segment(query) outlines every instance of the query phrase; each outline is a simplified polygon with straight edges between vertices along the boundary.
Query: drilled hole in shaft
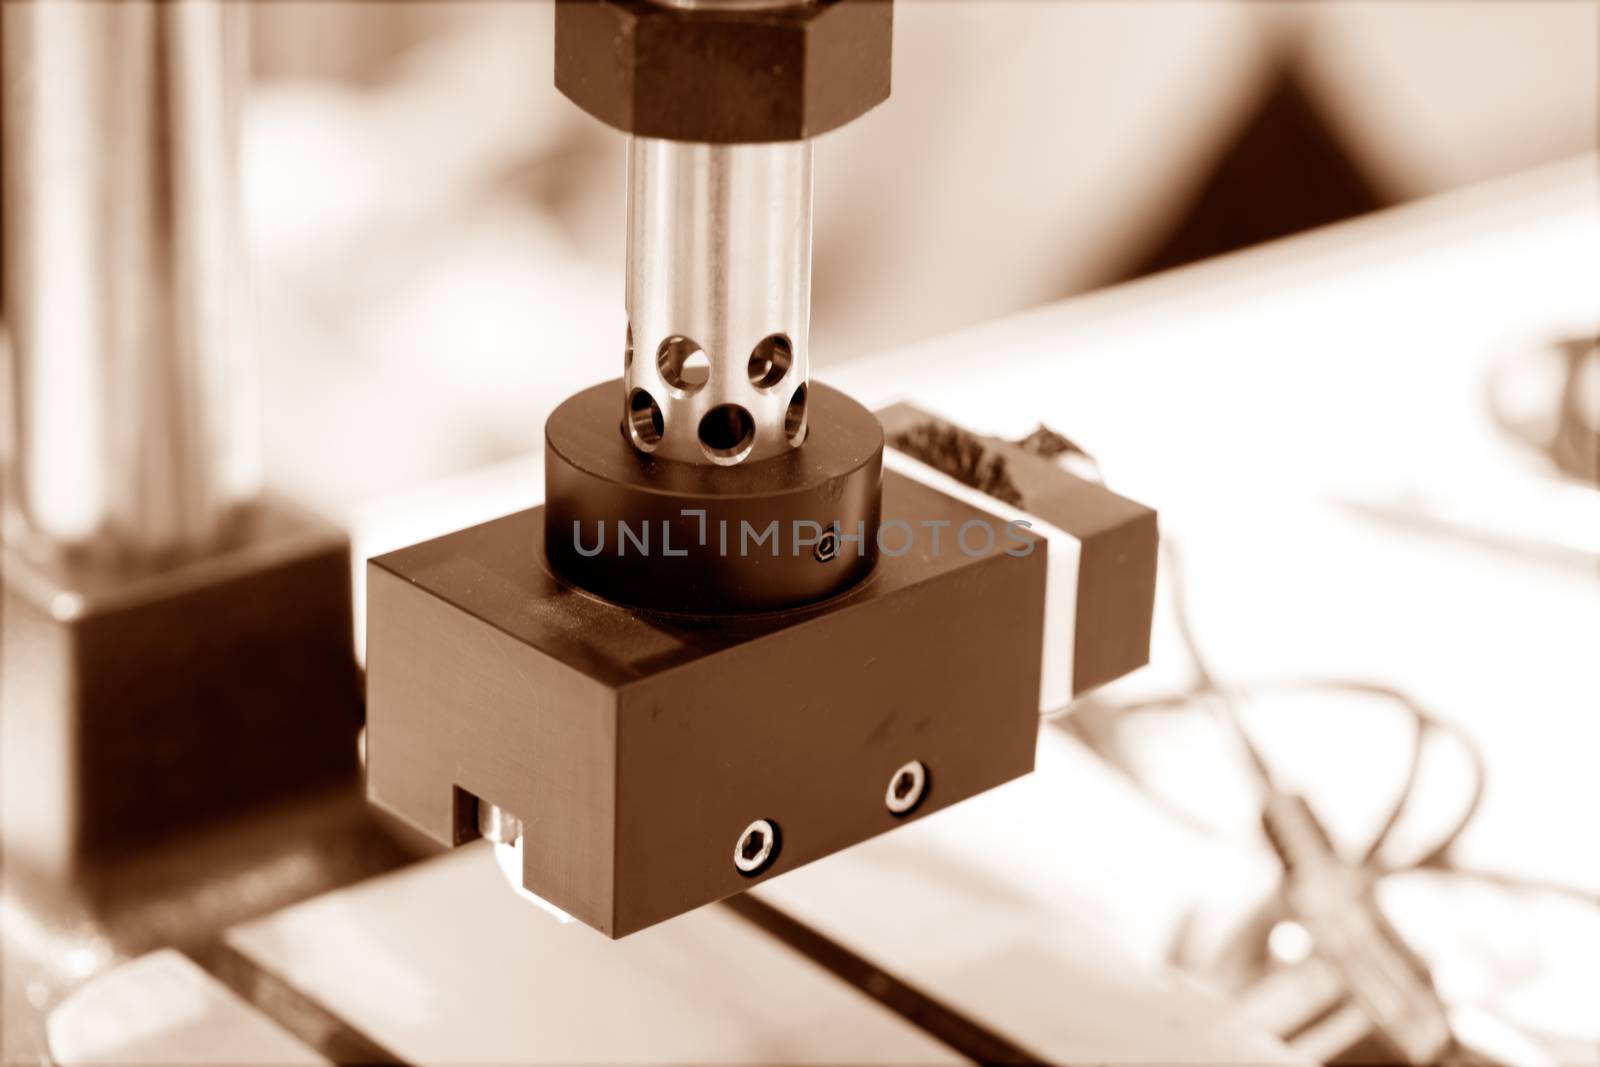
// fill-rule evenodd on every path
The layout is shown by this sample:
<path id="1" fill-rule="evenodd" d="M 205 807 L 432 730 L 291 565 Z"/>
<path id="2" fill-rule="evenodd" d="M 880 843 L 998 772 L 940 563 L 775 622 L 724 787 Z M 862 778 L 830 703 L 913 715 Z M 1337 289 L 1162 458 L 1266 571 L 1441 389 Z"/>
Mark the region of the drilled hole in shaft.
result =
<path id="1" fill-rule="evenodd" d="M 807 385 L 801 384 L 794 392 L 785 413 L 785 433 L 790 444 L 796 447 L 803 443 L 808 430 L 807 407 Z"/>
<path id="2" fill-rule="evenodd" d="M 782 334 L 775 334 L 765 338 L 755 346 L 748 361 L 748 376 L 752 384 L 761 389 L 767 389 L 777 386 L 787 374 L 793 359 L 792 345 L 788 337 Z"/>
<path id="3" fill-rule="evenodd" d="M 682 396 L 691 396 L 705 386 L 710 376 L 710 366 L 709 357 L 695 341 L 679 335 L 675 335 L 663 341 L 657 350 L 657 366 L 662 379 L 670 389 Z"/>
<path id="4" fill-rule="evenodd" d="M 630 394 L 626 422 L 627 431 L 634 444 L 643 451 L 653 451 L 659 444 L 664 433 L 664 418 L 661 408 L 648 391 L 636 387 Z"/>
<path id="5" fill-rule="evenodd" d="M 699 423 L 698 434 L 702 449 L 712 462 L 722 465 L 738 463 L 748 455 L 754 443 L 755 429 L 754 419 L 748 410 L 738 404 L 722 404 L 709 410 Z"/>

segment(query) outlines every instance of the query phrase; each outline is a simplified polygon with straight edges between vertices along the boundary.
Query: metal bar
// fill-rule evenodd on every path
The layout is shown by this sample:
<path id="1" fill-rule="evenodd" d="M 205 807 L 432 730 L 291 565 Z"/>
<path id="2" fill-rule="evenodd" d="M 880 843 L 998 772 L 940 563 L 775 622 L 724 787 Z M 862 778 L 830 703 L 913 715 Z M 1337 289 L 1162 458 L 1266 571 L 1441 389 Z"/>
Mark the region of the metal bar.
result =
<path id="1" fill-rule="evenodd" d="M 5 3 L 3 16 L 4 130 L 4 318 L 9 334 L 7 469 L 7 536 L 47 555 L 148 563 L 200 554 L 225 539 L 232 521 L 258 493 L 259 473 L 238 206 L 238 120 L 245 73 L 245 5 L 216 0 L 141 2 Z"/>
<path id="2" fill-rule="evenodd" d="M 627 302 L 630 344 L 625 361 L 631 432 L 636 446 L 667 458 L 723 465 L 784 454 L 803 440 L 810 303 L 813 159 L 810 141 L 716 145 L 634 137 L 629 139 Z"/>

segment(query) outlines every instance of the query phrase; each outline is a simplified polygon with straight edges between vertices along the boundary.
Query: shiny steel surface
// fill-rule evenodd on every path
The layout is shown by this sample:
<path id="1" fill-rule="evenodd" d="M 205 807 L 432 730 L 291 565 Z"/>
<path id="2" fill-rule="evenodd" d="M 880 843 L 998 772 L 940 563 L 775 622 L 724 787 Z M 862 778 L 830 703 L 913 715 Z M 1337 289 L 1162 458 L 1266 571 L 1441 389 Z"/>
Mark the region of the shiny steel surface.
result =
<path id="1" fill-rule="evenodd" d="M 810 142 L 714 145 L 634 137 L 629 144 L 627 305 L 629 317 L 629 350 L 625 362 L 627 427 L 637 447 L 666 458 L 724 465 L 782 455 L 803 440 L 810 300 L 813 156 Z M 693 360 L 679 372 L 675 363 L 694 348 L 704 352 L 705 369 L 697 372 Z M 764 358 L 777 347 L 776 362 Z"/>
<path id="2" fill-rule="evenodd" d="M 238 227 L 238 109 L 243 88 L 245 5 L 215 0 L 178 3 L 4 3 L 4 318 L 8 336 L 7 537 L 52 556 L 146 563 L 197 554 L 225 539 L 231 520 L 258 491 L 259 469 L 246 342 L 243 258 Z"/>
<path id="3" fill-rule="evenodd" d="M 521 820 L 493 804 L 480 800 L 478 804 L 478 828 L 481 836 L 494 843 L 510 845 L 523 835 Z"/>

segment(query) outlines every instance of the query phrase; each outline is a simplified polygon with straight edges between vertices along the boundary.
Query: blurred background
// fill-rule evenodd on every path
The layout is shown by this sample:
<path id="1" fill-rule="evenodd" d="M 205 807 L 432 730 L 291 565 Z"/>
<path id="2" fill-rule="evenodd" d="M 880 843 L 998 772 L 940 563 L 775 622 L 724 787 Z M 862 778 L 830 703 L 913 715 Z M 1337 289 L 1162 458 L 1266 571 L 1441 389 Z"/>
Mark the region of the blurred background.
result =
<path id="1" fill-rule="evenodd" d="M 1596 144 L 1600 6 L 1581 2 L 1124 3 L 909 0 L 897 5 L 894 96 L 876 112 L 818 142 L 812 359 L 823 378 L 844 362 L 1101 286 L 1582 152 Z M 620 372 L 623 332 L 623 140 L 552 91 L 551 6 L 543 3 L 293 3 L 257 5 L 252 40 L 255 85 L 246 122 L 247 211 L 262 275 L 266 466 L 269 479 L 304 500 L 329 505 L 540 448 L 544 414 L 574 388 Z"/>

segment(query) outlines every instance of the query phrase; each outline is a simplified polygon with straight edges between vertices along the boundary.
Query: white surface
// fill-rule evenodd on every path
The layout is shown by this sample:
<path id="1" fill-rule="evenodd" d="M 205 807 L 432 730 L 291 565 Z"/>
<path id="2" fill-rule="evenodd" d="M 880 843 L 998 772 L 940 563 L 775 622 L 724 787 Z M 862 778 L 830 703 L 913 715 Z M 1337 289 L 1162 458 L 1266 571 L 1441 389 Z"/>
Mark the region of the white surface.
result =
<path id="1" fill-rule="evenodd" d="M 266 1018 L 180 953 L 166 948 L 133 960 L 101 975 L 68 997 L 50 1016 L 48 1032 L 52 1059 L 61 1067 L 94 1067 L 98 1065 L 202 1065 L 206 1066 L 275 1064 L 287 1067 L 325 1067 L 327 1061 Z"/>
<path id="2" fill-rule="evenodd" d="M 1249 1027 L 1236 1009 L 1165 969 L 1135 961 L 1171 936 L 1171 922 L 1160 918 L 1175 883 L 1202 869 L 1218 872 L 1211 882 L 1217 892 L 1252 895 L 1271 882 L 1267 865 L 1240 861 L 1229 847 L 1182 832 L 1087 751 L 1055 730 L 1042 732 L 1036 773 L 766 884 L 754 893 L 1052 1062 L 1124 1064 L 1298 1063 L 1284 1047 Z"/>
<path id="3" fill-rule="evenodd" d="M 478 843 L 400 872 L 312 900 L 230 932 L 230 943 L 399 1055 L 416 1064 L 825 1063 L 948 1063 L 958 1059 L 912 1026 L 724 909 L 704 909 L 615 942 L 579 924 L 562 924 L 518 898 L 505 883 L 486 845 Z"/>
<path id="4" fill-rule="evenodd" d="M 1195 628 L 1224 681 L 1307 675 L 1353 676 L 1398 685 L 1474 738 L 1488 759 L 1488 790 L 1482 810 L 1457 851 L 1464 863 L 1600 890 L 1600 850 L 1592 847 L 1600 789 L 1593 762 L 1600 743 L 1600 586 L 1595 573 L 1370 520 L 1348 502 L 1421 494 L 1491 510 L 1517 506 L 1536 464 L 1503 441 L 1485 414 L 1485 370 L 1508 352 L 1600 327 L 1600 186 L 1593 156 L 1091 296 L 847 369 L 837 383 L 872 405 L 903 397 L 978 431 L 1021 437 L 1043 420 L 1096 454 L 1115 489 L 1160 509 L 1163 533 L 1183 548 Z M 1011 887 L 1056 894 L 1062 915 L 1113 896 L 1104 931 L 1120 946 L 1154 962 L 1170 930 L 1195 905 L 1225 906 L 1240 865 L 1260 858 L 1257 832 L 1232 752 L 1182 748 L 1177 742 L 1158 784 L 1203 806 L 1232 799 L 1235 857 L 1170 865 L 1158 876 L 1136 864 L 1121 878 L 1099 864 L 1107 822 L 1153 848 L 1128 808 L 1081 792 L 1074 807 L 1012 814 L 1054 843 L 1047 859 L 1013 870 Z M 1342 840 L 1361 840 L 1374 829 L 1402 773 L 1405 741 L 1398 717 L 1333 723 L 1270 714 L 1283 706 L 1265 702 L 1246 711 L 1262 747 L 1287 781 L 1304 789 Z M 1448 752 L 1425 761 L 1417 814 L 1401 825 L 1397 852 L 1432 840 L 1460 805 L 1467 780 Z M 1116 697 L 1186 684 L 1186 660 L 1174 637 L 1164 576 L 1151 666 L 1112 689 Z M 892 914 L 849 931 L 864 951 L 897 946 Z M 989 862 L 1000 845 L 974 833 L 961 851 L 963 866 Z M 789 894 L 809 873 L 773 887 Z"/>

